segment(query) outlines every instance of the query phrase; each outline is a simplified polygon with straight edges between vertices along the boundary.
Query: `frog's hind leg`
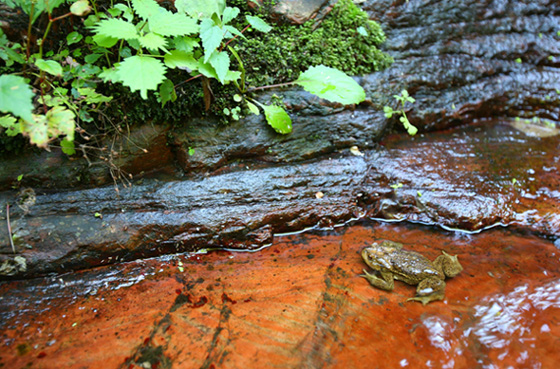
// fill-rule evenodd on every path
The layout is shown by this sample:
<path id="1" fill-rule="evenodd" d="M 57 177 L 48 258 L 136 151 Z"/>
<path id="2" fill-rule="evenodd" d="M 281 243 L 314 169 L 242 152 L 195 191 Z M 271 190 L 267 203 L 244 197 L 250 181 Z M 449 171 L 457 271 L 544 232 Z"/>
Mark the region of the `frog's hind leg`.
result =
<path id="1" fill-rule="evenodd" d="M 454 277 L 460 273 L 463 269 L 462 265 L 460 264 L 456 255 L 452 256 L 448 254 L 444 251 L 441 252 L 444 254 L 439 256 L 434 260 L 433 264 L 435 268 L 443 272 L 446 277 Z"/>
<path id="2" fill-rule="evenodd" d="M 394 281 L 392 273 L 386 273 L 380 272 L 381 278 L 369 273 L 365 270 L 363 270 L 364 274 L 360 275 L 361 276 L 368 280 L 371 285 L 378 288 L 389 291 L 392 291 L 394 287 Z"/>
<path id="3" fill-rule="evenodd" d="M 431 277 L 423 280 L 418 284 L 416 297 L 407 299 L 407 301 L 418 301 L 425 305 L 433 301 L 443 300 L 446 283 L 443 280 L 435 277 Z"/>

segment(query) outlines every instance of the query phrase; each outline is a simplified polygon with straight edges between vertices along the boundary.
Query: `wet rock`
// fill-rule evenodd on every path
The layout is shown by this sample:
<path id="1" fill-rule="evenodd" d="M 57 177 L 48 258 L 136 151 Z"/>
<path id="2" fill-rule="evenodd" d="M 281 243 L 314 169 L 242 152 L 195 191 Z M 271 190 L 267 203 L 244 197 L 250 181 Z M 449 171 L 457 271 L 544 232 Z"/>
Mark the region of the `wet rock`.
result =
<path id="1" fill-rule="evenodd" d="M 135 262 L 54 277 L 0 283 L 0 365 L 11 368 L 25 367 L 104 368 L 145 368 L 148 361 L 153 367 L 210 368 L 271 367 L 295 368 L 442 367 L 473 368 L 481 366 L 523 368 L 554 368 L 560 358 L 556 343 L 560 335 L 560 273 L 558 266 L 559 251 L 551 242 L 529 235 L 520 235 L 505 229 L 495 229 L 475 235 L 439 230 L 430 227 L 374 223 L 278 238 L 274 245 L 257 253 L 212 252 L 202 255 L 178 255 Z M 445 251 L 458 257 L 464 268 L 460 275 L 446 281 L 445 300 L 424 305 L 405 301 L 415 293 L 415 287 L 396 281 L 394 290 L 389 292 L 373 288 L 360 274 L 365 266 L 359 252 L 373 241 L 387 239 L 404 243 L 404 248 L 418 252 L 432 260 Z"/>
<path id="2" fill-rule="evenodd" d="M 544 137 L 529 136 L 504 122 L 487 122 L 463 128 L 411 138 L 403 135 L 390 136 L 378 150 L 361 150 L 363 157 L 346 149 L 325 159 L 287 165 L 280 163 L 233 163 L 210 176 L 174 181 L 147 180 L 117 193 L 111 185 L 101 188 L 52 193 L 36 190 L 36 202 L 26 211 L 14 206 L 10 217 L 16 251 L 27 260 L 27 271 L 18 275 L 33 275 L 173 253 L 211 248 L 255 249 L 272 240 L 273 234 L 300 230 L 310 226 L 330 226 L 361 216 L 426 223 L 474 231 L 497 225 L 517 226 L 553 237 L 560 236 L 559 198 L 556 189 L 560 187 L 560 136 Z M 16 191 L 0 193 L 0 203 L 14 203 Z M 9 244 L 4 244 L 0 260 L 5 260 L 12 253 Z M 0 239 L 8 239 L 7 228 L 0 228 Z"/>
<path id="3" fill-rule="evenodd" d="M 273 20 L 280 21 L 285 21 L 296 24 L 302 24 L 311 19 L 320 20 L 328 13 L 337 2 L 339 0 L 310 0 L 306 1 L 290 0 L 280 0 L 274 2 L 274 3 L 270 10 L 269 15 Z M 266 1 L 260 0 L 250 0 L 249 3 L 258 4 L 258 6 L 263 6 Z"/>
<path id="4" fill-rule="evenodd" d="M 378 0 L 370 0 L 361 5 L 373 18 L 381 23 L 387 35 L 385 46 L 396 62 L 393 66 L 385 71 L 366 77 L 365 87 L 374 96 L 381 94 L 389 96 L 405 87 L 416 99 L 416 103 L 407 108 L 407 114 L 413 124 L 425 130 L 436 130 L 482 118 L 490 118 L 499 116 L 548 119 L 558 123 L 560 110 L 558 61 L 560 57 L 557 30 L 558 3 L 551 1 L 538 2 L 530 1 L 469 1 L 463 2 L 449 1 L 425 2 L 417 1 L 397 2 Z"/>

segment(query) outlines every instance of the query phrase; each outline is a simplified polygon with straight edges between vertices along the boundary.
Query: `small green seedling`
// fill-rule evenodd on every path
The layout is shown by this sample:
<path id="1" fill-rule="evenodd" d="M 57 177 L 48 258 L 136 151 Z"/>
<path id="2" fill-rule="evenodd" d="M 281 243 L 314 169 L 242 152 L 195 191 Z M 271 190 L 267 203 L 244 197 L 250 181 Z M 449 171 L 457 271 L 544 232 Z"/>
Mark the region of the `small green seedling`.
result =
<path id="1" fill-rule="evenodd" d="M 400 115 L 399 120 L 407 131 L 411 136 L 415 135 L 419 131 L 416 127 L 410 123 L 405 112 L 405 105 L 407 102 L 414 103 L 415 99 L 413 97 L 409 96 L 408 91 L 405 89 L 401 91 L 401 95 L 395 95 L 393 96 L 397 101 L 401 103 L 401 109 L 397 110 L 393 110 L 390 106 L 385 106 L 384 109 L 385 116 L 388 118 L 392 118 L 393 114 Z"/>

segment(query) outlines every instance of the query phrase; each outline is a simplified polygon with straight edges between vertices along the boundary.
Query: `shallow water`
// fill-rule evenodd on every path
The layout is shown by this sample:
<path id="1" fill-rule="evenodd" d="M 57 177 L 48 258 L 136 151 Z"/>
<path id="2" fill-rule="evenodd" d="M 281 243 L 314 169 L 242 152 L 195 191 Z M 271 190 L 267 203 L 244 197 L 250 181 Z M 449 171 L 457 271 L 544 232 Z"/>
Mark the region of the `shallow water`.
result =
<path id="1" fill-rule="evenodd" d="M 328 231 L 314 231 L 278 237 L 272 246 L 257 252 L 235 252 L 217 251 L 196 255 L 182 254 L 111 266 L 53 277 L 1 283 L 0 287 L 1 345 L 0 366 L 15 368 L 30 364 L 36 368 L 139 367 L 148 361 L 152 367 L 272 367 L 361 367 L 538 368 L 554 367 L 560 356 L 554 347 L 560 336 L 560 252 L 551 241 L 501 228 L 496 228 L 475 234 L 447 231 L 426 226 L 365 221 Z M 443 250 L 458 256 L 464 268 L 461 274 L 447 281 L 446 300 L 425 305 L 405 300 L 415 294 L 415 288 L 397 281 L 392 293 L 375 289 L 359 276 L 365 266 L 358 252 L 374 240 L 395 240 L 433 260 Z"/>

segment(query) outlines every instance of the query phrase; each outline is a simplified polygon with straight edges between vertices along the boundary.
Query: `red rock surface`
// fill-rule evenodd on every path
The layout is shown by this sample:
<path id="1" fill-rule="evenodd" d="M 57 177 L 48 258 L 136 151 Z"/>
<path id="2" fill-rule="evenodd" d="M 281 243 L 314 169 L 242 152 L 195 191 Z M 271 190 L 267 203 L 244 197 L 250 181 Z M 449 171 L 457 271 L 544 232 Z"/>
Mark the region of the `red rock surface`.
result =
<path id="1" fill-rule="evenodd" d="M 554 348 L 560 337 L 560 252 L 552 243 L 530 235 L 522 236 L 500 228 L 473 235 L 440 231 L 433 228 L 387 224 L 359 224 L 325 232 L 313 232 L 277 238 L 273 246 L 254 253 L 213 252 L 189 257 L 182 255 L 136 262 L 48 278 L 0 284 L 1 340 L 0 368 L 264 368 L 271 367 L 288 368 L 472 368 L 476 367 L 513 368 L 553 368 L 560 359 L 560 352 Z M 443 250 L 458 256 L 464 268 L 460 275 L 447 281 L 446 300 L 426 305 L 406 301 L 416 290 L 398 281 L 392 293 L 374 289 L 359 275 L 365 266 L 358 253 L 372 241 L 393 239 L 433 259 Z"/>

